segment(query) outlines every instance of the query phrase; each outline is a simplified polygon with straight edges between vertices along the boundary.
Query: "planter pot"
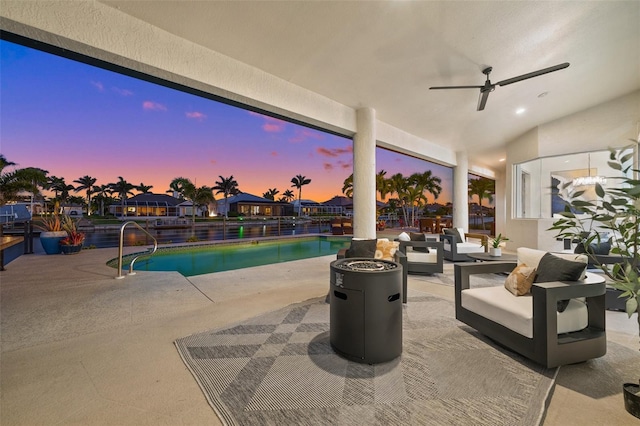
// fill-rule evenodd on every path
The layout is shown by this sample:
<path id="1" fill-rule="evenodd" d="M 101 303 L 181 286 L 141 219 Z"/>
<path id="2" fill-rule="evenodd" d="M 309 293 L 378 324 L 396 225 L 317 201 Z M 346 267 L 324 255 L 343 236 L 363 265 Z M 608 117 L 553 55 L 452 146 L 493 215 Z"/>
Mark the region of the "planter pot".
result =
<path id="1" fill-rule="evenodd" d="M 489 250 L 490 257 L 491 256 L 496 257 L 500 257 L 502 253 L 501 252 L 501 248 L 495 248 L 491 247 Z"/>
<path id="2" fill-rule="evenodd" d="M 623 392 L 625 408 L 630 414 L 640 419 L 640 385 L 635 383 L 625 383 L 623 386 Z"/>
<path id="3" fill-rule="evenodd" d="M 82 244 L 78 244 L 80 245 L 61 245 L 60 248 L 62 253 L 66 255 L 75 254 L 79 254 L 82 249 Z"/>
<path id="4" fill-rule="evenodd" d="M 58 254 L 61 252 L 60 247 L 60 241 L 67 236 L 66 231 L 52 231 L 50 232 L 41 232 L 39 239 L 44 250 L 46 254 Z"/>

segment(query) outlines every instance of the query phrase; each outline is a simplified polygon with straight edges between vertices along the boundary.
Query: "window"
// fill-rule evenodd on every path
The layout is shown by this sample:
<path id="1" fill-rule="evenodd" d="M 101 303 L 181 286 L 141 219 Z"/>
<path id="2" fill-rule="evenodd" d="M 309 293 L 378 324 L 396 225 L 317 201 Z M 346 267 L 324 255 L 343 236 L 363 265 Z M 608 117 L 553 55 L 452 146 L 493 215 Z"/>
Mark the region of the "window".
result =
<path id="1" fill-rule="evenodd" d="M 550 157 L 540 158 L 513 165 L 513 218 L 551 218 L 565 208 L 561 198 L 562 192 L 577 186 L 584 190 L 583 199 L 588 200 L 596 199 L 595 188 L 595 182 L 599 182 L 605 186 L 611 186 L 616 184 L 615 176 L 621 176 L 621 172 L 613 169 L 608 165 L 609 153 L 609 150 L 581 153 Z M 633 149 L 629 148 L 629 153 L 633 155 Z"/>

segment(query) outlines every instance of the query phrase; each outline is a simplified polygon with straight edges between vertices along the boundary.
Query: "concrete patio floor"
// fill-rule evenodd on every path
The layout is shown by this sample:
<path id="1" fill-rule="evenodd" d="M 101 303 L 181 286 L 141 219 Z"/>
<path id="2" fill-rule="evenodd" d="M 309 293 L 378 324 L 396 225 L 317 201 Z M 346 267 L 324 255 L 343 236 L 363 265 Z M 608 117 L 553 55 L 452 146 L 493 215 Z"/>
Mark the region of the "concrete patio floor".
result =
<path id="1" fill-rule="evenodd" d="M 173 344 L 174 340 L 197 332 L 225 326 L 297 302 L 325 295 L 328 287 L 331 256 L 186 278 L 175 272 L 141 272 L 120 280 L 114 279 L 117 271 L 104 263 L 118 255 L 116 248 L 88 250 L 73 256 L 35 254 L 24 255 L 7 265 L 7 270 L 0 273 L 1 356 L 0 363 L 0 424 L 5 425 L 152 425 L 215 425 L 220 423 L 193 377 L 180 358 Z M 552 426 L 574 424 L 639 424 L 624 409 L 621 394 L 597 400 L 557 385 L 544 424 Z M 625 313 L 607 312 L 608 339 L 632 348 L 638 346 L 637 323 L 627 319 Z M 453 288 L 422 277 L 409 276 L 409 291 L 419 290 L 453 299 Z M 452 273 L 452 264 L 447 264 L 444 273 Z M 599 380 L 595 371 L 593 381 Z"/>

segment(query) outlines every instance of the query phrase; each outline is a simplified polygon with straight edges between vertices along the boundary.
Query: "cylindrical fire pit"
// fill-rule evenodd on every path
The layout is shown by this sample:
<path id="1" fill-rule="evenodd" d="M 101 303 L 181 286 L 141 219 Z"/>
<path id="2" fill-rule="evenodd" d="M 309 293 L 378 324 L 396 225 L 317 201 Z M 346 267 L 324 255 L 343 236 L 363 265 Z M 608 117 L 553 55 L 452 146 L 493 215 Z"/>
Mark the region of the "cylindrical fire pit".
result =
<path id="1" fill-rule="evenodd" d="M 357 362 L 373 364 L 389 361 L 399 356 L 402 352 L 402 266 L 395 262 L 373 259 L 347 258 L 333 261 L 330 266 L 330 342 L 334 350 L 344 357 Z"/>

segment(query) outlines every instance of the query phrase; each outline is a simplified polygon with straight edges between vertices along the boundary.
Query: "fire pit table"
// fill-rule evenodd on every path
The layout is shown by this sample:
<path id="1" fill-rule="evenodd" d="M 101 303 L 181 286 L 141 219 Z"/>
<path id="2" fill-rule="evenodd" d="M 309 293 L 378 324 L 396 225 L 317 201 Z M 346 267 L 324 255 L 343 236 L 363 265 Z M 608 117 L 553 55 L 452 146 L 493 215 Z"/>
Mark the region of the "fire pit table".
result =
<path id="1" fill-rule="evenodd" d="M 402 265 L 391 261 L 360 258 L 347 258 L 333 261 L 330 266 L 330 343 L 335 351 L 346 358 L 358 362 L 372 364 L 386 362 L 394 359 L 402 353 Z"/>

